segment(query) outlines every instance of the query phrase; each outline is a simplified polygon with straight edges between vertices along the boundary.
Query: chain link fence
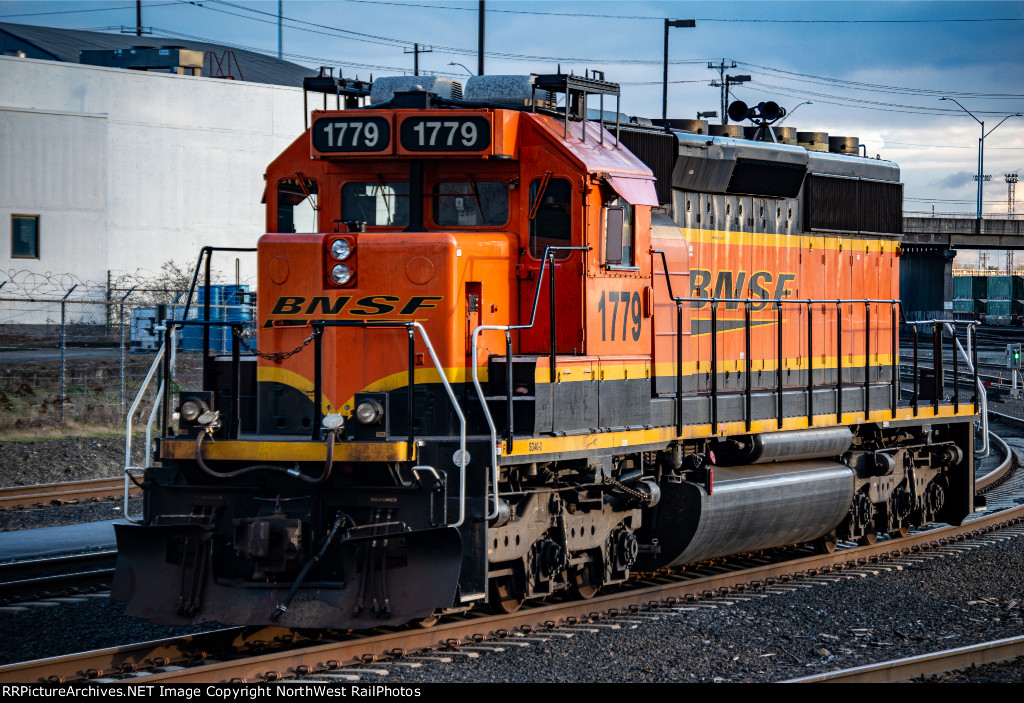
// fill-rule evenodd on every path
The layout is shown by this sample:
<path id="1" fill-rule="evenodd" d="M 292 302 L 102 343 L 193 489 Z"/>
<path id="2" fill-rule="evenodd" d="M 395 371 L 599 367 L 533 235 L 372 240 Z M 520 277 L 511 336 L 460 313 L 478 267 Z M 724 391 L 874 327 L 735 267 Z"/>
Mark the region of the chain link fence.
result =
<path id="1" fill-rule="evenodd" d="M 163 320 L 183 318 L 185 295 L 162 289 L 132 289 L 126 290 L 107 289 L 100 300 L 76 297 L 71 289 L 63 296 L 32 297 L 0 294 L 0 430 L 71 423 L 120 427 L 163 343 Z M 255 297 L 246 286 L 210 286 L 210 320 L 243 323 L 243 337 L 254 347 Z M 176 332 L 173 389 L 200 386 L 203 327 L 186 326 Z M 232 337 L 230 326 L 210 328 L 210 346 L 215 352 L 230 353 Z M 188 319 L 203 319 L 204 289 L 200 289 L 188 312 Z M 147 418 L 155 391 L 155 382 L 138 413 Z M 94 299 L 95 292 L 86 291 Z"/>

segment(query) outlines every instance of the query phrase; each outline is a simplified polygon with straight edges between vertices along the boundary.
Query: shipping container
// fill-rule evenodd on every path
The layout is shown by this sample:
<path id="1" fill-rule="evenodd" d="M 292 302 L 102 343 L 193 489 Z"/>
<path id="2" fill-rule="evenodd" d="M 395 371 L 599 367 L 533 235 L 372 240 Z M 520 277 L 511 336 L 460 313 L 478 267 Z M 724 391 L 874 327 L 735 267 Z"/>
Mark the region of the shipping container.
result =
<path id="1" fill-rule="evenodd" d="M 993 276 L 988 277 L 987 288 L 987 294 L 979 297 L 985 297 L 991 300 L 1018 300 L 1024 298 L 1024 279 L 1020 276 Z"/>
<path id="2" fill-rule="evenodd" d="M 986 307 L 986 314 L 989 316 L 1003 316 L 1018 315 L 1024 312 L 1024 303 L 1020 300 L 998 300 L 988 299 Z"/>
<path id="3" fill-rule="evenodd" d="M 972 299 L 962 300 L 958 299 L 953 301 L 953 311 L 961 313 L 984 313 L 987 311 L 985 302 L 984 300 Z"/>
<path id="4" fill-rule="evenodd" d="M 988 288 L 987 277 L 979 276 L 958 276 L 953 278 L 954 284 L 954 298 L 962 300 L 975 299 L 983 299 L 987 297 L 988 293 Z"/>

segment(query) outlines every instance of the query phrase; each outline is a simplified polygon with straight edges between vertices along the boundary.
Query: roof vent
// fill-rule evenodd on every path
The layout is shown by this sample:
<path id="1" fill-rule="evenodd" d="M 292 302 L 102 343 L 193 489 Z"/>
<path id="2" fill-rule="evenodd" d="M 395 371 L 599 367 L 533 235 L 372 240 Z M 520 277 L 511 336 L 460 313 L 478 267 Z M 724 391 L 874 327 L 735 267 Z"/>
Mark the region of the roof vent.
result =
<path id="1" fill-rule="evenodd" d="M 396 92 L 408 92 L 413 90 L 418 86 L 425 91 L 446 99 L 458 99 L 457 95 L 462 96 L 462 84 L 448 78 L 428 76 L 393 76 L 379 78 L 373 81 L 370 95 L 371 103 L 380 103 L 391 99 Z"/>
<path id="2" fill-rule="evenodd" d="M 826 152 L 829 150 L 829 137 L 828 133 L 820 132 L 803 132 L 801 131 L 797 133 L 797 139 L 798 145 L 803 147 L 809 151 Z"/>
<path id="3" fill-rule="evenodd" d="M 532 100 L 534 76 L 530 75 L 484 75 L 470 77 L 466 83 L 465 92 L 465 99 L 469 101 L 481 102 L 520 107 L 529 106 Z"/>

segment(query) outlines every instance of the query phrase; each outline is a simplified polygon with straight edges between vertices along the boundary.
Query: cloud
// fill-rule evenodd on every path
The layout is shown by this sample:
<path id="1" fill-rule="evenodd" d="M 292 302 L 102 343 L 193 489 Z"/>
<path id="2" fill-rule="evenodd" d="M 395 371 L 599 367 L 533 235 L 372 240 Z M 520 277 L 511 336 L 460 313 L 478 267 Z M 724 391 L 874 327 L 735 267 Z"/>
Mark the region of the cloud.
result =
<path id="1" fill-rule="evenodd" d="M 966 171 L 959 171 L 940 179 L 934 180 L 929 183 L 930 186 L 943 189 L 956 189 L 961 188 L 965 185 L 972 183 L 973 173 Z"/>

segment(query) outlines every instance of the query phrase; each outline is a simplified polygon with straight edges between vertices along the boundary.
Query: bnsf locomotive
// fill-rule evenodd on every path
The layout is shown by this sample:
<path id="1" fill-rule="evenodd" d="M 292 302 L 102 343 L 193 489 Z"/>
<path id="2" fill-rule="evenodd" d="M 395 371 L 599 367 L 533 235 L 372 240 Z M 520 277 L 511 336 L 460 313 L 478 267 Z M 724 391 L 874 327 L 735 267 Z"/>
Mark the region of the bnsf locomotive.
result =
<path id="1" fill-rule="evenodd" d="M 309 129 L 270 165 L 266 174 L 267 233 L 258 242 L 258 331 L 254 345 L 236 332 L 233 354 L 204 356 L 204 388 L 167 390 L 156 462 L 144 472 L 145 506 L 141 523 L 119 526 L 114 597 L 126 601 L 128 613 L 163 623 L 277 624 L 294 627 L 360 628 L 435 620 L 440 614 L 484 606 L 510 613 L 527 600 L 567 590 L 584 599 L 630 575 L 774 547 L 810 543 L 829 551 L 841 540 L 869 541 L 937 520 L 958 523 L 973 510 L 974 404 L 901 398 L 897 342 L 902 191 L 897 165 L 881 160 L 811 151 L 803 147 L 628 124 L 603 106 L 619 89 L 602 78 L 556 75 L 472 77 L 465 87 L 435 78 L 383 79 L 373 83 L 370 106 L 313 113 Z M 329 79 L 347 101 L 367 85 Z"/>

